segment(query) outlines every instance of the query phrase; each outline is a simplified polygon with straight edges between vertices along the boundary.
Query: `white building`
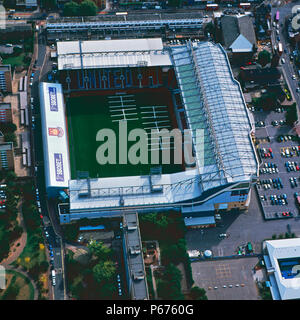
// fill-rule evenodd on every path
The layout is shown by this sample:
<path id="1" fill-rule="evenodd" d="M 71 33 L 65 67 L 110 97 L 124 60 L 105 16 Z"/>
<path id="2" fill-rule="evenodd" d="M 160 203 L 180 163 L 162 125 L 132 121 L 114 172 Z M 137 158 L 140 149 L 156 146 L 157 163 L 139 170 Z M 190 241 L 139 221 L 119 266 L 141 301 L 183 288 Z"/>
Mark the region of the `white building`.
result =
<path id="1" fill-rule="evenodd" d="M 300 299 L 300 238 L 294 238 L 290 239 L 265 241 L 264 243 L 267 253 L 264 257 L 265 262 L 271 285 L 270 288 L 273 300 L 283 300 Z"/>

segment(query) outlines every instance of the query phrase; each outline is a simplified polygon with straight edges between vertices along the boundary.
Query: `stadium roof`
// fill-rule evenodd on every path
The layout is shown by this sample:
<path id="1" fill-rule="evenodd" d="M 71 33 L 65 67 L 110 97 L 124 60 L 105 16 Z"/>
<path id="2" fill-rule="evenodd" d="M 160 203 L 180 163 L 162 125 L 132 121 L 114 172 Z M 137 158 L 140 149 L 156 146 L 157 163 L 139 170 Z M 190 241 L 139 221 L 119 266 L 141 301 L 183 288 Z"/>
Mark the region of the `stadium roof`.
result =
<path id="1" fill-rule="evenodd" d="M 183 202 L 200 196 L 202 192 L 201 187 L 195 178 L 198 173 L 197 169 L 170 174 L 163 174 L 152 179 L 152 186 L 162 186 L 162 192 L 151 192 L 151 185 L 148 176 L 135 176 L 119 177 L 69 180 L 70 204 L 70 212 L 75 214 L 84 211 L 92 211 L 98 208 L 115 208 L 120 206 L 120 198 L 122 195 L 124 202 L 123 206 L 133 206 L 162 205 L 179 202 Z"/>
<path id="2" fill-rule="evenodd" d="M 163 50 L 162 40 L 159 38 L 152 38 L 150 39 L 133 39 L 111 40 L 83 41 L 77 41 L 57 42 L 58 66 L 58 70 L 75 69 L 100 68 L 135 66 L 161 66 L 172 65 L 168 52 Z"/>
<path id="3" fill-rule="evenodd" d="M 275 240 L 267 241 L 265 242 L 269 257 L 269 261 L 270 265 L 267 266 L 269 274 L 271 271 L 271 276 L 274 275 L 279 293 L 282 300 L 293 299 L 300 299 L 300 277 L 288 278 L 290 279 L 283 278 L 278 261 L 280 259 L 285 259 L 296 258 L 300 259 L 300 238 L 290 238 L 292 239 Z M 271 290 L 273 297 L 276 296 Z"/>
<path id="4" fill-rule="evenodd" d="M 199 170 L 202 177 L 203 190 L 234 182 L 243 181 L 251 181 L 251 176 L 257 174 L 258 164 L 250 134 L 252 129 L 247 109 L 239 83 L 233 77 L 227 56 L 222 46 L 208 42 L 194 43 L 172 48 L 172 55 L 189 125 L 193 132 L 193 138 Z"/>
<path id="5" fill-rule="evenodd" d="M 46 188 L 67 188 L 70 177 L 69 159 L 67 133 L 65 119 L 64 105 L 62 88 L 61 84 L 41 82 L 40 85 L 40 102 L 42 126 L 42 132 L 44 155 L 44 162 L 46 182 Z"/>

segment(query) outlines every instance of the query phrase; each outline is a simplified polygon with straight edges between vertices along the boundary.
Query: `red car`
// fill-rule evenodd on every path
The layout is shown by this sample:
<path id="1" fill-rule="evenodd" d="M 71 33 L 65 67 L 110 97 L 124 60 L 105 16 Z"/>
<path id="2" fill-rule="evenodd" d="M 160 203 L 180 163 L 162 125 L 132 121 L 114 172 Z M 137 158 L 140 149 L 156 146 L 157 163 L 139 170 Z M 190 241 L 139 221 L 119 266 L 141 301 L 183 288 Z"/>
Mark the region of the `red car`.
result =
<path id="1" fill-rule="evenodd" d="M 272 149 L 270 148 L 268 149 L 270 153 L 272 153 Z"/>
<path id="2" fill-rule="evenodd" d="M 283 212 L 282 215 L 285 216 L 289 216 L 289 213 L 287 212 Z"/>
<path id="3" fill-rule="evenodd" d="M 270 157 L 270 153 L 267 153 L 267 157 Z"/>
<path id="4" fill-rule="evenodd" d="M 300 170 L 300 169 L 298 165 L 296 167 L 297 172 L 298 171 Z"/>

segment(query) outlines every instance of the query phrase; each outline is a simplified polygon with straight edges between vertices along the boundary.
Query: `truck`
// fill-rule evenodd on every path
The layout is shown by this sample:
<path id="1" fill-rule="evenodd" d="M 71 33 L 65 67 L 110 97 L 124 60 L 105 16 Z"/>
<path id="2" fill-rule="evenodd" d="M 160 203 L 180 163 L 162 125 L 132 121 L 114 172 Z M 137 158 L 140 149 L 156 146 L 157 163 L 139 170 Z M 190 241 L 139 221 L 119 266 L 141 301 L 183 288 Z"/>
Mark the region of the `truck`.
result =
<path id="1" fill-rule="evenodd" d="M 280 42 L 278 42 L 278 51 L 279 55 L 281 55 L 283 51 L 282 43 Z"/>

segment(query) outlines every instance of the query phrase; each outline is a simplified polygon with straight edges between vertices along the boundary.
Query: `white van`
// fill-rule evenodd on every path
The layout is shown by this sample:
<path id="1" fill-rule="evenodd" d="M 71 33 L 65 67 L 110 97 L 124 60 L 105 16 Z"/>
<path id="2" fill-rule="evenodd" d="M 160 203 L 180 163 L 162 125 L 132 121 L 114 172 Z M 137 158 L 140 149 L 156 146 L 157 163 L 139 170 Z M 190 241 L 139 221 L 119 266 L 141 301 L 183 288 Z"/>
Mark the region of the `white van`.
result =
<path id="1" fill-rule="evenodd" d="M 55 286 L 56 284 L 56 275 L 55 270 L 53 270 L 51 271 L 52 281 L 52 285 Z"/>

